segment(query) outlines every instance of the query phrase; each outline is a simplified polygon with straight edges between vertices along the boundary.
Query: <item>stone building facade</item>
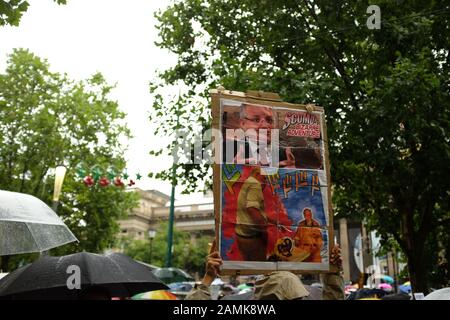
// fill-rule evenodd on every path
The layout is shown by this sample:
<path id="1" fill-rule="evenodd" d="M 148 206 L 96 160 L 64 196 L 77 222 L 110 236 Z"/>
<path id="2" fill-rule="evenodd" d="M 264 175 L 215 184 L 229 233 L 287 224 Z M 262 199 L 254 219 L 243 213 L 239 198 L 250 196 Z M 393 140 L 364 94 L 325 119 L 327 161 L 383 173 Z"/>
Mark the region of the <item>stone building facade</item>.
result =
<path id="1" fill-rule="evenodd" d="M 169 214 L 170 210 L 169 206 L 170 196 L 156 190 L 142 190 L 138 188 L 128 190 L 139 193 L 140 199 L 140 205 L 132 211 L 126 219 L 119 221 L 121 235 L 126 236 L 130 236 L 136 239 L 144 239 L 149 230 L 156 230 L 158 223 L 169 219 Z M 213 201 L 211 197 L 210 202 L 199 204 L 182 205 L 175 207 L 175 214 L 174 225 L 178 230 L 190 232 L 194 235 L 199 233 L 204 234 L 214 235 L 214 220 Z"/>

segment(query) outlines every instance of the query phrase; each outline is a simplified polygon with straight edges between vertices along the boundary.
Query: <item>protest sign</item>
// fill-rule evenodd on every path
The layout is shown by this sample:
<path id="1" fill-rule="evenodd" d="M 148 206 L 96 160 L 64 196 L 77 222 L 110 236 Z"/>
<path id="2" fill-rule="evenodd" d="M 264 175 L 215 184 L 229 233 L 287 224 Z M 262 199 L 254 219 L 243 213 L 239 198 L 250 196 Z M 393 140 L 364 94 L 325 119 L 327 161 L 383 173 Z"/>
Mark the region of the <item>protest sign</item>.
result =
<path id="1" fill-rule="evenodd" d="M 329 257 L 333 236 L 327 137 L 323 108 L 310 105 L 291 104 L 280 101 L 278 95 L 254 92 L 246 93 L 224 90 L 212 90 L 213 130 L 216 130 L 214 176 L 214 198 L 216 218 L 216 239 L 224 262 L 223 269 L 224 273 L 252 274 L 277 270 L 287 270 L 295 272 L 329 272 Z"/>

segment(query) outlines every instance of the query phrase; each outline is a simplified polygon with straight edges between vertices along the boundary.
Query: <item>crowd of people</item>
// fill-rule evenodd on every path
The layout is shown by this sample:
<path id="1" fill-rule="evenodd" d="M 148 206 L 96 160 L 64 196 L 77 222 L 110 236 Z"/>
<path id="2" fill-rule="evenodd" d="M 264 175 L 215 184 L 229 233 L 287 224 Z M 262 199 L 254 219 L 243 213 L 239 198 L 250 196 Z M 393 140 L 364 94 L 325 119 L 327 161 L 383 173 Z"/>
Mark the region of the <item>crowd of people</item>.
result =
<path id="1" fill-rule="evenodd" d="M 344 281 L 341 272 L 342 260 L 339 246 L 334 246 L 331 253 L 330 260 L 331 264 L 337 268 L 337 272 L 324 273 L 320 275 L 322 287 L 314 286 L 305 286 L 302 282 L 300 276 L 289 271 L 276 271 L 257 277 L 254 286 L 254 290 L 245 293 L 225 295 L 227 300 L 305 300 L 313 299 L 326 300 L 344 300 Z M 223 264 L 223 260 L 213 244 L 210 254 L 207 257 L 205 274 L 200 284 L 193 289 L 186 298 L 188 300 L 211 300 L 211 295 L 210 287 L 212 283 L 220 274 L 220 268 Z M 245 299 L 240 295 L 246 294 Z"/>

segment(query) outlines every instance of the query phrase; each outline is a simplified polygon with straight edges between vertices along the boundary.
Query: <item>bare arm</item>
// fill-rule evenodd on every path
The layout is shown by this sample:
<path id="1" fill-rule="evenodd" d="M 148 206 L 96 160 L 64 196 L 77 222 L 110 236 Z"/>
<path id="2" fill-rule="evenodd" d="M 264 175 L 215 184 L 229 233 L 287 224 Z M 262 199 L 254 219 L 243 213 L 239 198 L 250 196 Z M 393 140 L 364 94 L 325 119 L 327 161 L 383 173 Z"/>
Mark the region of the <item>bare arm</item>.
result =
<path id="1" fill-rule="evenodd" d="M 221 266 L 223 262 L 218 251 L 214 251 L 209 255 L 207 257 L 206 267 L 206 271 L 204 276 L 202 280 L 202 284 L 206 286 L 210 286 L 211 284 L 220 272 L 220 266 Z"/>
<path id="2" fill-rule="evenodd" d="M 323 284 L 323 300 L 345 300 L 344 285 L 344 280 L 341 274 L 342 265 L 341 250 L 339 246 L 335 245 L 332 249 L 330 253 L 330 263 L 338 269 L 338 272 L 332 273 L 321 274 L 321 280 Z"/>

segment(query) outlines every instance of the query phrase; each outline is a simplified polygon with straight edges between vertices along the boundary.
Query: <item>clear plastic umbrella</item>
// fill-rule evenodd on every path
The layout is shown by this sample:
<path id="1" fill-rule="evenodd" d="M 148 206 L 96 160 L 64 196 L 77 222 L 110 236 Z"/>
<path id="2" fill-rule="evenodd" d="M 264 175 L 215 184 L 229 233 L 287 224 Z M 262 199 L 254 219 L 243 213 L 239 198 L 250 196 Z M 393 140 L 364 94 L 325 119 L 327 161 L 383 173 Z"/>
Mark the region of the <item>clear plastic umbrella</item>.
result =
<path id="1" fill-rule="evenodd" d="M 0 190 L 0 255 L 9 255 L 34 252 L 41 252 L 78 240 L 69 229 L 50 207 L 36 197 L 26 194 Z"/>
<path id="2" fill-rule="evenodd" d="M 450 287 L 449 287 L 441 289 L 437 290 L 436 290 L 427 295 L 424 299 L 425 300 L 450 300 Z"/>

